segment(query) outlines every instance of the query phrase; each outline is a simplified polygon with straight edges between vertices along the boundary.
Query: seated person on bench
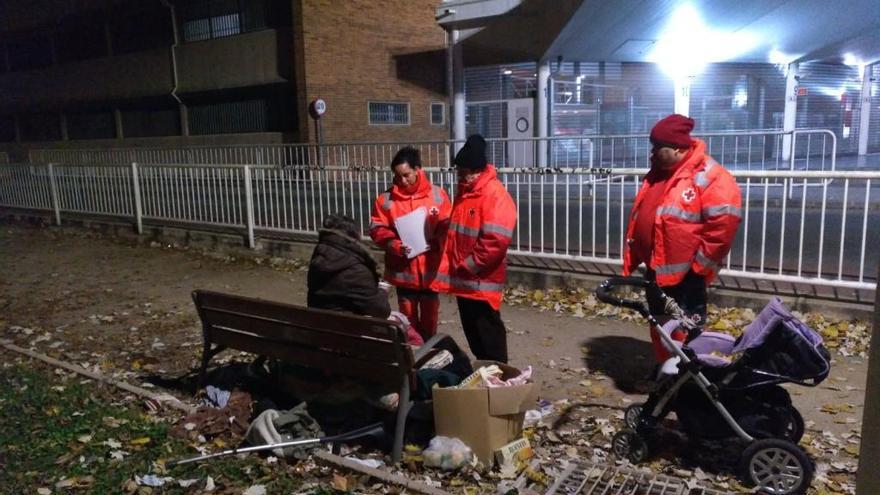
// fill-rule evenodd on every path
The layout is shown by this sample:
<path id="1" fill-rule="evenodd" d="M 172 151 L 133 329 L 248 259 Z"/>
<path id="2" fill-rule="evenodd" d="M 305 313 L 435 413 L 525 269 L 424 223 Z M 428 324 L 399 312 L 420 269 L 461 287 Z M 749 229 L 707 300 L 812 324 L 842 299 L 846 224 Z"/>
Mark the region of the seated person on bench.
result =
<path id="1" fill-rule="evenodd" d="M 387 291 L 379 287 L 380 276 L 377 263 L 367 247 L 360 241 L 357 225 L 351 217 L 333 214 L 324 219 L 323 227 L 319 232 L 319 241 L 313 252 L 309 265 L 308 276 L 308 291 L 307 306 L 316 308 L 339 311 L 382 318 L 387 318 L 391 312 Z"/>

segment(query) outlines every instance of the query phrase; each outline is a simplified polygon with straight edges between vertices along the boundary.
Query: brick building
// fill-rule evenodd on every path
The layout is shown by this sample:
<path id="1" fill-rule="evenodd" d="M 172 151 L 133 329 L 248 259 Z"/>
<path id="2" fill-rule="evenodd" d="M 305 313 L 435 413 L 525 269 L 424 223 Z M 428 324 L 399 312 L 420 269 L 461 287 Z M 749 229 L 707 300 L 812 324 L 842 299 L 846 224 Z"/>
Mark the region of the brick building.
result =
<path id="1" fill-rule="evenodd" d="M 0 149 L 19 151 L 31 147 L 165 146 L 316 141 L 316 129 L 306 110 L 311 100 L 321 98 L 328 104 L 321 131 L 325 142 L 368 140 L 435 140 L 448 136 L 445 85 L 445 32 L 433 20 L 439 0 L 338 1 L 306 0 L 10 0 L 0 4 Z"/>

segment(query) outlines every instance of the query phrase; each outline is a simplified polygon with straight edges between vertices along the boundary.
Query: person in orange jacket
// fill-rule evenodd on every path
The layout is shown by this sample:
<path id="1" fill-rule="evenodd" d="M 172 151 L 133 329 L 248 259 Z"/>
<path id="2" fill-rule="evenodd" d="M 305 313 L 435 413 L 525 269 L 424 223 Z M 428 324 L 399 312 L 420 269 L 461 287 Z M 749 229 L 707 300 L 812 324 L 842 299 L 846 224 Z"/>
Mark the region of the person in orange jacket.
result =
<path id="1" fill-rule="evenodd" d="M 515 204 L 503 185 L 497 178 L 495 167 L 486 161 L 486 141 L 478 134 L 469 137 L 454 159 L 459 179 L 458 192 L 453 205 L 439 271 L 435 283 L 436 289 L 456 295 L 463 329 L 472 352 L 477 359 L 508 362 L 506 329 L 500 315 L 502 291 L 506 276 L 506 256 L 517 221 L 517 212 Z"/>
<path id="2" fill-rule="evenodd" d="M 740 223 L 742 202 L 740 190 L 733 176 L 720 164 L 707 154 L 705 141 L 690 137 L 695 120 L 674 113 L 657 122 L 651 132 L 651 167 L 635 199 L 629 220 L 623 256 L 623 275 L 629 275 L 643 262 L 647 267 L 645 278 L 654 280 L 698 324 L 704 323 L 706 318 L 707 287 L 715 277 L 723 260 L 730 250 Z M 670 356 L 652 327 L 651 334 L 655 356 L 660 363 Z M 651 314 L 664 315 L 663 303 L 649 296 L 648 301 Z M 684 342 L 686 335 L 677 331 L 672 337 Z"/>
<path id="3" fill-rule="evenodd" d="M 375 243 L 385 251 L 385 280 L 396 286 L 399 308 L 426 341 L 436 333 L 439 313 L 439 295 L 430 288 L 440 261 L 440 243 L 436 235 L 439 227 L 448 222 L 452 204 L 443 188 L 432 184 L 424 172 L 419 151 L 411 147 L 404 147 L 398 151 L 391 163 L 391 168 L 394 173 L 393 185 L 377 197 L 374 203 L 371 217 L 370 236 Z M 396 230 L 395 220 L 420 208 L 424 208 L 427 214 L 425 234 L 430 246 L 429 250 L 411 257 L 411 247 L 403 244 Z"/>

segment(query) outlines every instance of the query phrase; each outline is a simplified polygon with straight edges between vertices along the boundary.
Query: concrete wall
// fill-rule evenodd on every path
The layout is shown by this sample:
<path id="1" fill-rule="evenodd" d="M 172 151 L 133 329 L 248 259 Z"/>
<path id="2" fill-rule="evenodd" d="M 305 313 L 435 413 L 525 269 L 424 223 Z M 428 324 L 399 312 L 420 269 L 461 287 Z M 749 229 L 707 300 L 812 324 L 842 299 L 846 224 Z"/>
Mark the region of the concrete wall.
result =
<path id="1" fill-rule="evenodd" d="M 326 100 L 328 110 L 322 121 L 324 142 L 369 140 L 374 141 L 423 140 L 445 139 L 448 133 L 446 126 L 431 126 L 429 110 L 431 101 L 446 103 L 445 88 L 445 33 L 436 23 L 433 17 L 440 0 L 388 0 L 381 2 L 369 0 L 350 0 L 334 2 L 323 0 L 293 0 L 294 34 L 294 54 L 297 76 L 297 87 L 306 89 L 299 92 L 300 128 L 309 141 L 316 141 L 314 125 L 307 113 L 307 104 L 316 97 Z M 369 100 L 410 102 L 410 126 L 368 126 L 368 104 Z"/>
<path id="2" fill-rule="evenodd" d="M 286 82 L 290 76 L 291 44 L 291 34 L 289 29 L 281 30 L 270 29 L 230 37 L 183 44 L 177 48 L 178 72 L 178 93 L 196 92 Z"/>
<path id="3" fill-rule="evenodd" d="M 40 69 L 0 74 L 0 111 L 19 111 L 23 108 L 46 108 L 73 102 L 99 101 L 169 94 L 173 86 L 170 49 L 156 49 L 118 56 L 101 58 L 50 66 Z"/>

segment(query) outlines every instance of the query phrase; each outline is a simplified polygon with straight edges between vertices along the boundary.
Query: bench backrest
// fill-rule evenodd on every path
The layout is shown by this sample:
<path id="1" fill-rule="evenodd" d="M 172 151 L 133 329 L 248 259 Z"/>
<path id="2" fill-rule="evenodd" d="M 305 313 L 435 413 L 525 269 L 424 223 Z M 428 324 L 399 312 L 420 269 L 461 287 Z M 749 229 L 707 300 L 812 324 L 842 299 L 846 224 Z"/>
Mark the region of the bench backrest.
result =
<path id="1" fill-rule="evenodd" d="M 406 343 L 404 332 L 397 324 L 388 320 L 317 309 L 197 289 L 192 296 L 202 322 L 204 338 L 208 342 L 269 357 L 312 368 L 325 369 L 337 374 L 390 385 L 400 386 L 403 377 L 408 375 L 412 381 L 414 361 L 412 350 Z"/>

